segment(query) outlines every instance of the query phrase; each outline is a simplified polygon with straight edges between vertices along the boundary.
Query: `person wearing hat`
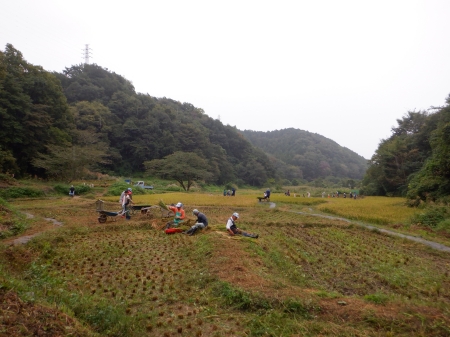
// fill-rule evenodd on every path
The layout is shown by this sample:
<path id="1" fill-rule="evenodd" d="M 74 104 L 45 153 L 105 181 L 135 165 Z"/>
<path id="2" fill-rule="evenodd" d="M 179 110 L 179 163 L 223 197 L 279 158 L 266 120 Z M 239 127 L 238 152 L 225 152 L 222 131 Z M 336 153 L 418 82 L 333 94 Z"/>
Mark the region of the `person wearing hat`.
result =
<path id="1" fill-rule="evenodd" d="M 196 209 L 193 210 L 193 215 L 197 216 L 197 219 L 195 224 L 188 230 L 184 232 L 183 233 L 191 236 L 195 234 L 195 232 L 208 226 L 208 222 L 207 218 L 204 214 L 200 212 Z"/>
<path id="2" fill-rule="evenodd" d="M 238 228 L 237 227 L 235 223 L 239 218 L 239 214 L 235 212 L 232 215 L 228 220 L 226 226 L 226 228 L 228 232 L 231 236 L 238 235 L 238 234 L 246 237 L 257 238 L 258 238 L 259 234 L 253 234 L 245 232 Z"/>
<path id="3" fill-rule="evenodd" d="M 168 229 L 172 227 L 177 227 L 182 223 L 185 218 L 185 212 L 183 208 L 183 204 L 180 202 L 179 202 L 175 205 L 168 206 L 169 209 L 175 213 L 174 221 L 173 219 L 172 221 L 167 223 L 165 229 Z"/>
<path id="4" fill-rule="evenodd" d="M 124 205 L 124 199 L 126 194 L 129 193 L 130 200 L 132 200 L 132 188 L 128 188 L 122 192 L 120 196 L 119 202 L 122 207 L 122 217 L 124 217 L 126 212 L 126 209 Z"/>
<path id="5" fill-rule="evenodd" d="M 133 203 L 131 197 L 132 192 L 130 190 L 126 190 L 124 194 L 124 196 L 122 202 L 123 211 L 122 216 L 122 218 L 124 213 L 126 217 L 126 220 L 130 220 L 131 218 L 129 210 L 129 206 Z"/>

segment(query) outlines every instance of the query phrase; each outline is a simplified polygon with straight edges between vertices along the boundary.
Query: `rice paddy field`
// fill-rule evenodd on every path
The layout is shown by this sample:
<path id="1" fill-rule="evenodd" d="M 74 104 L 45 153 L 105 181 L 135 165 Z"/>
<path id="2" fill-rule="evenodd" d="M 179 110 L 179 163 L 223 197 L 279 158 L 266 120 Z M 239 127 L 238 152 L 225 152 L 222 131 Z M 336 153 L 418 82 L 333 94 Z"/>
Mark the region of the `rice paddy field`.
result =
<path id="1" fill-rule="evenodd" d="M 253 193 L 239 193 L 234 197 L 200 193 L 167 193 L 132 196 L 135 205 L 157 205 L 161 201 L 167 204 L 183 202 L 190 225 L 195 220 L 192 211 L 195 207 L 207 215 L 211 225 L 194 236 L 180 234 L 166 235 L 162 229 L 169 218 L 161 218 L 161 213 L 133 214 L 130 222 L 118 216 L 99 224 L 95 198 L 68 198 L 17 200 L 11 204 L 15 211 L 29 214 L 29 229 L 24 235 L 41 233 L 25 244 L 12 244 L 19 238 L 13 237 L 2 241 L 0 248 L 0 336 L 450 336 L 450 254 L 412 241 L 365 228 L 361 222 L 419 235 L 424 233 L 405 224 L 408 217 L 417 211 L 404 206 L 402 199 L 388 198 L 341 199 L 288 197 L 276 194 L 271 196 L 271 203 L 258 201 Z M 228 236 L 224 225 L 233 212 L 239 212 L 238 227 L 259 235 L 258 239 Z M 104 202 L 104 209 L 119 211 L 118 197 L 100 197 Z M 59 224 L 49 222 L 50 217 Z"/>

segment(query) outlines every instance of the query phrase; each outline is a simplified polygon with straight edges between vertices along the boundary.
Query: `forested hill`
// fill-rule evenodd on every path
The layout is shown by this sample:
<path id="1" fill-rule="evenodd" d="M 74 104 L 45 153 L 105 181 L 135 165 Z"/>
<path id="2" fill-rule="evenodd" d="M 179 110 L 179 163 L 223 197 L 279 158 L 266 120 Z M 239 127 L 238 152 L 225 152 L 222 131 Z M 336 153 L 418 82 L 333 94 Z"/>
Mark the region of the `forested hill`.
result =
<path id="1" fill-rule="evenodd" d="M 255 146 L 286 164 L 287 171 L 298 171 L 299 168 L 304 179 L 311 180 L 319 178 L 324 178 L 328 176 L 342 177 L 346 177 L 354 179 L 361 179 L 367 168 L 367 160 L 354 152 L 321 135 L 298 129 L 290 128 L 287 129 L 265 132 L 246 130 L 240 132 Z"/>
<path id="2" fill-rule="evenodd" d="M 130 81 L 115 73 L 96 65 L 80 65 L 67 68 L 61 73 L 51 73 L 26 61 L 21 53 L 8 43 L 4 52 L 0 51 L 0 113 L 1 119 L 0 140 L 0 172 L 15 173 L 16 177 L 34 175 L 68 180 L 82 177 L 87 171 L 121 175 L 139 174 L 145 170 L 144 162 L 163 158 L 176 152 L 193 153 L 207 161 L 203 169 L 208 171 L 208 183 L 223 184 L 231 182 L 259 186 L 276 176 L 275 170 L 265 154 L 253 146 L 233 127 L 223 125 L 220 121 L 208 117 L 202 110 L 188 103 L 182 103 L 166 98 L 156 98 L 146 94 L 136 93 Z"/>
<path id="3" fill-rule="evenodd" d="M 414 204 L 418 203 L 422 200 L 434 201 L 441 200 L 448 206 L 450 193 L 450 95 L 448 95 L 444 106 L 430 109 L 427 111 L 409 112 L 401 119 L 396 120 L 399 126 L 392 128 L 392 135 L 382 141 L 370 161 L 370 165 L 363 181 L 363 188 L 366 195 L 387 195 L 406 196 L 411 199 L 415 199 Z"/>
<path id="4" fill-rule="evenodd" d="M 216 184 L 236 183 L 262 187 L 269 179 L 282 180 L 309 179 L 331 176 L 346 178 L 361 178 L 365 170 L 365 162 L 363 158 L 321 136 L 293 129 L 264 133 L 245 131 L 241 134 L 236 128 L 222 123 L 206 115 L 203 110 L 188 103 L 183 103 L 167 98 L 158 98 L 136 92 L 131 82 L 123 77 L 98 65 L 78 65 L 67 68 L 62 72 L 51 73 L 40 67 L 27 62 L 20 51 L 8 43 L 4 52 L 0 51 L 0 172 L 14 173 L 18 177 L 34 175 L 65 180 L 77 179 L 96 172 L 118 175 L 130 175 L 143 173 L 152 160 L 165 158 L 176 153 L 192 154 L 190 158 L 201 158 L 206 182 Z"/>

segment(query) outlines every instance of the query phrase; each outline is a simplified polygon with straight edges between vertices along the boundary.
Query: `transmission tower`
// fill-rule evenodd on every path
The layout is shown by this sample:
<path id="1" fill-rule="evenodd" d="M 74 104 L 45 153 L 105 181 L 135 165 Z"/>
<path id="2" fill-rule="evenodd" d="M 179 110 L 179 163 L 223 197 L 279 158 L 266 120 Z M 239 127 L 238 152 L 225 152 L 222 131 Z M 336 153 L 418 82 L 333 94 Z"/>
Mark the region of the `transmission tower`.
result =
<path id="1" fill-rule="evenodd" d="M 89 58 L 93 56 L 92 55 L 90 51 L 91 49 L 89 48 L 89 44 L 86 44 L 84 49 L 83 52 L 84 50 L 83 56 L 84 54 L 84 64 L 89 64 Z"/>

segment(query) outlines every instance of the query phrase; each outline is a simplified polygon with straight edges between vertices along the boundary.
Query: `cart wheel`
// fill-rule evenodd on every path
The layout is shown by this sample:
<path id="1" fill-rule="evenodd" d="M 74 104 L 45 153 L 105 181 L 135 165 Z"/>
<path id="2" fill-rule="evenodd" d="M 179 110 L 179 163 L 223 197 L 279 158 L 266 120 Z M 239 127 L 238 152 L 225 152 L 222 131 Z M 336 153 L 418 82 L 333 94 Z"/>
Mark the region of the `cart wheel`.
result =
<path id="1" fill-rule="evenodd" d="M 107 216 L 102 214 L 102 216 L 101 214 L 98 218 L 99 223 L 105 223 L 107 219 Z"/>

